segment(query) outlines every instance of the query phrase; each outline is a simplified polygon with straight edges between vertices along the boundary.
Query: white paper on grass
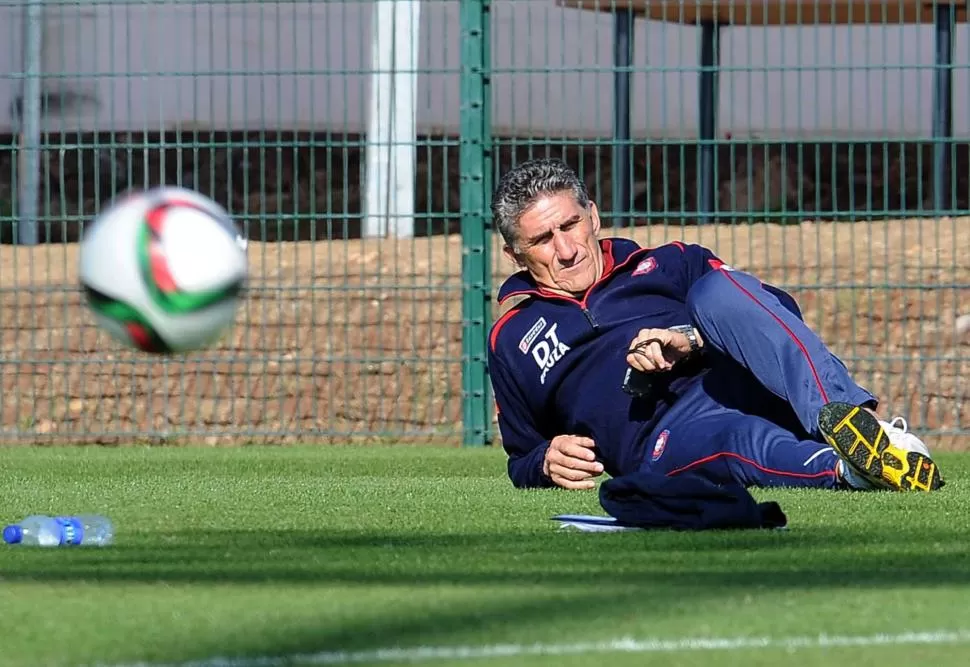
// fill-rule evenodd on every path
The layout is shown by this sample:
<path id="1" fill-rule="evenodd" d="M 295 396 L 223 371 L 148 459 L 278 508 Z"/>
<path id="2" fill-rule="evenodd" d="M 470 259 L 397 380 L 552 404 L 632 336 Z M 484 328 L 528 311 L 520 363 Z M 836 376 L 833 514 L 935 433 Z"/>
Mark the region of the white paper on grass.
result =
<path id="1" fill-rule="evenodd" d="M 560 529 L 573 528 L 583 532 L 611 532 L 648 530 L 641 527 L 619 524 L 615 518 L 611 517 L 588 515 L 558 515 L 551 518 L 560 522 Z M 771 530 L 786 531 L 790 528 L 786 525 L 776 527 Z"/>
<path id="2" fill-rule="evenodd" d="M 582 515 L 575 515 L 568 514 L 553 516 L 552 519 L 560 522 L 560 528 L 573 528 L 583 532 L 612 532 L 645 530 L 644 528 L 619 524 L 615 518 L 606 516 Z"/>

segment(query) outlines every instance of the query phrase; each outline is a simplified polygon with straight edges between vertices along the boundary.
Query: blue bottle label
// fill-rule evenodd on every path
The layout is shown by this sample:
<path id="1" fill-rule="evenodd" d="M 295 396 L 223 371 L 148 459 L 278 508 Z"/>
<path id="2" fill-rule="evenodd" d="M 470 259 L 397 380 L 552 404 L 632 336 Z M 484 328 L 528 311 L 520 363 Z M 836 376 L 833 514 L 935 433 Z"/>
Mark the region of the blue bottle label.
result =
<path id="1" fill-rule="evenodd" d="M 71 517 L 54 517 L 61 527 L 60 545 L 78 545 L 82 544 L 84 531 L 82 522 L 79 519 Z"/>

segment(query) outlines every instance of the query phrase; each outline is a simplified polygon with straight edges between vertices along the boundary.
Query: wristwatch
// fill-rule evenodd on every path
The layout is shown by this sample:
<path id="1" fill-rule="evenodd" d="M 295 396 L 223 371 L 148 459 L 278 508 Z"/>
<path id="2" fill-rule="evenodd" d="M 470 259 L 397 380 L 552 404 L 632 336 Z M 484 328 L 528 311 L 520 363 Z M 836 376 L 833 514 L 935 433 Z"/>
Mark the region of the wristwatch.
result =
<path id="1" fill-rule="evenodd" d="M 695 330 L 692 325 L 678 325 L 670 327 L 669 330 L 675 332 L 683 334 L 687 339 L 689 343 L 690 349 L 688 354 L 693 354 L 699 350 L 700 348 Z"/>

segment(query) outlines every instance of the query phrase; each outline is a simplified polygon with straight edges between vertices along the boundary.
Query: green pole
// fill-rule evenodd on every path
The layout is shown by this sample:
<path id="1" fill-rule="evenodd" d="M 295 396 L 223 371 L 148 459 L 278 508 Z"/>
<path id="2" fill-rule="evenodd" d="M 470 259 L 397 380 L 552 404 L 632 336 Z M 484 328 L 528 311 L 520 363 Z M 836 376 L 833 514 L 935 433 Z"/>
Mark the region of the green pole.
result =
<path id="1" fill-rule="evenodd" d="M 491 321 L 491 292 L 492 288 L 491 277 L 491 253 L 494 231 L 491 224 L 490 203 L 493 187 L 494 166 L 493 159 L 491 107 L 491 71 L 490 48 L 491 43 L 490 0 L 482 0 L 482 28 L 483 32 L 482 53 L 482 73 L 483 124 L 482 141 L 484 149 L 484 174 L 483 191 L 484 201 L 483 210 L 485 214 L 483 221 L 484 242 L 483 247 L 483 288 L 486 301 L 484 327 L 484 344 L 487 344 L 487 334 Z M 485 379 L 483 405 L 485 425 L 485 444 L 492 444 L 494 437 L 492 425 L 493 404 L 490 381 Z M 487 360 L 483 359 L 484 371 L 487 377 Z"/>
<path id="2" fill-rule="evenodd" d="M 462 330 L 463 446 L 480 446 L 489 444 L 491 437 L 490 383 L 487 372 L 486 344 L 491 312 L 490 259 L 491 224 L 489 210 L 491 171 L 489 112 L 490 107 L 488 61 L 489 32 L 488 28 L 489 0 L 461 0 L 460 11 L 462 50 L 461 75 L 460 184 L 462 249 Z"/>

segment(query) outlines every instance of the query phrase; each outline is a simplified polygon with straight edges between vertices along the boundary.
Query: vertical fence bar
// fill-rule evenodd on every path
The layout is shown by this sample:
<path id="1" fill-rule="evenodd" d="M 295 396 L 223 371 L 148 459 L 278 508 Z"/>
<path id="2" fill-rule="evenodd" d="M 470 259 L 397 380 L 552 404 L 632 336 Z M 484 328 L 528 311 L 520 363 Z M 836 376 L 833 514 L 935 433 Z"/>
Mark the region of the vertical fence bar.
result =
<path id="1" fill-rule="evenodd" d="M 950 197 L 950 155 L 953 133 L 952 110 L 953 52 L 955 17 L 953 5 L 941 3 L 935 7 L 935 59 L 932 137 L 934 142 L 934 167 L 933 171 L 934 205 L 934 216 L 942 215 L 944 209 L 949 213 L 954 207 Z"/>
<path id="2" fill-rule="evenodd" d="M 632 8 L 616 8 L 614 16 L 614 75 L 612 191 L 613 211 L 611 217 L 611 227 L 625 226 L 630 212 L 631 175 L 630 146 L 631 126 L 631 100 L 630 93 L 632 73 L 632 59 L 633 55 L 632 30 L 634 19 Z"/>
<path id="3" fill-rule="evenodd" d="M 20 109 L 20 122 L 17 212 L 17 242 L 23 245 L 37 245 L 39 238 L 37 225 L 39 208 L 41 123 L 43 12 L 43 0 L 27 0 L 24 24 L 24 73 Z"/>
<path id="4" fill-rule="evenodd" d="M 487 445 L 490 418 L 486 352 L 486 341 L 491 299 L 489 254 L 487 250 L 491 239 L 491 225 L 488 210 L 489 193 L 486 188 L 490 179 L 486 175 L 490 161 L 488 136 L 491 130 L 487 126 L 489 99 L 487 49 L 489 0 L 462 0 L 460 8 L 461 39 L 460 156 L 460 186 L 462 253 L 462 363 L 463 445 L 468 446 Z"/>
<path id="5" fill-rule="evenodd" d="M 718 101 L 718 69 L 720 62 L 720 24 L 715 21 L 704 21 L 701 25 L 701 42 L 699 86 L 699 120 L 700 152 L 701 162 L 699 172 L 698 205 L 698 223 L 709 222 L 714 210 L 714 197 L 716 177 L 716 141 Z"/>

